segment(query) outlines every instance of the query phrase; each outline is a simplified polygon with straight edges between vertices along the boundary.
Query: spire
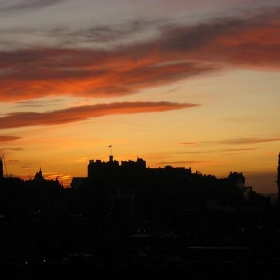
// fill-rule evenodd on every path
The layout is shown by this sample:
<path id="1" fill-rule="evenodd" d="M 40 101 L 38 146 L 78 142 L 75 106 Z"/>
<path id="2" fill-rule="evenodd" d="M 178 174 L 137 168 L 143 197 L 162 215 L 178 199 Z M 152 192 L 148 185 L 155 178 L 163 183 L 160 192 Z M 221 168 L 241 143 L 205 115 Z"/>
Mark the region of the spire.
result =
<path id="1" fill-rule="evenodd" d="M 37 172 L 36 173 L 34 179 L 36 181 L 44 181 L 45 180 L 42 174 L 42 170 L 40 166 L 40 170 Z"/>

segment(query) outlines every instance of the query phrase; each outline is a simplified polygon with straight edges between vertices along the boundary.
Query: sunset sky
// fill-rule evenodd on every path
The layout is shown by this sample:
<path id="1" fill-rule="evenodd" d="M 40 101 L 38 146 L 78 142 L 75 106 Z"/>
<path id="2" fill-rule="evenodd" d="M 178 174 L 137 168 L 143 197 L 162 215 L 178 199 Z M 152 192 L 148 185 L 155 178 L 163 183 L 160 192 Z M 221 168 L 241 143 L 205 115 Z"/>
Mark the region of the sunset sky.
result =
<path id="1" fill-rule="evenodd" d="M 261 193 L 277 192 L 276 182 L 278 155 L 280 149 L 280 0 L 78 0 L 0 0 L 0 154 L 4 154 L 8 173 L 24 179 L 32 178 L 41 166 L 45 179 L 54 179 L 57 175 L 67 188 L 73 177 L 87 176 L 87 164 L 90 159 L 107 161 L 112 149 L 115 160 L 135 160 L 140 157 L 146 160 L 148 167 L 162 167 L 169 165 L 188 168 L 221 178 L 227 177 L 230 171 L 243 172 L 248 186 Z"/>

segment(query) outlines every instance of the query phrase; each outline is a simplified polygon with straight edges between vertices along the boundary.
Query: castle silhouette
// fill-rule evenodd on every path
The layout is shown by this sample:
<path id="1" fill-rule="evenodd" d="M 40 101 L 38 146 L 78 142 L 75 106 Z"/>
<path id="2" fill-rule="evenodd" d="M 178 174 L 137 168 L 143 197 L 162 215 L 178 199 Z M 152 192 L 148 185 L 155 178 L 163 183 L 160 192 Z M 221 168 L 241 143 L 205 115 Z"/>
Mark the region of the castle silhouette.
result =
<path id="1" fill-rule="evenodd" d="M 256 194 L 250 186 L 246 186 L 245 182 L 245 178 L 242 172 L 230 172 L 227 178 L 219 179 L 212 175 L 204 175 L 197 171 L 193 173 L 191 168 L 166 166 L 163 168 L 150 168 L 146 166 L 146 161 L 138 157 L 135 162 L 132 160 L 117 162 L 111 154 L 108 161 L 94 160 L 90 159 L 87 167 L 88 173 L 88 177 L 73 177 L 71 184 L 71 189 L 89 194 L 89 196 L 97 198 L 91 202 L 96 205 L 102 204 L 102 208 L 106 212 L 115 210 L 119 207 L 123 209 L 122 214 L 123 216 L 126 208 L 126 215 L 131 216 L 137 214 L 144 218 L 165 213 L 172 215 L 185 209 L 195 208 L 214 209 L 223 209 L 238 208 L 253 205 L 264 205 L 269 204 L 269 200 Z"/>

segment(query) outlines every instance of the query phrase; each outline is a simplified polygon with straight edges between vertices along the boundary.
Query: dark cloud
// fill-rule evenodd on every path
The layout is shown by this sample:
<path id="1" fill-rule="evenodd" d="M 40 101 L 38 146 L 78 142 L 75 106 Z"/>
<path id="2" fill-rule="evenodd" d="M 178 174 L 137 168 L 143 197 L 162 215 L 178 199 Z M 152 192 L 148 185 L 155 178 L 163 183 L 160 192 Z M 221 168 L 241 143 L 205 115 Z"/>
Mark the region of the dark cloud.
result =
<path id="1" fill-rule="evenodd" d="M 0 143 L 3 142 L 8 142 L 18 140 L 22 138 L 20 137 L 14 136 L 0 135 Z"/>
<path id="2" fill-rule="evenodd" d="M 16 12 L 24 10 L 36 9 L 50 6 L 56 4 L 60 2 L 66 1 L 68 0 L 25 0 L 17 1 L 11 0 L 13 1 L 4 1 L 7 3 L 0 3 L 0 12 Z"/>
<path id="3" fill-rule="evenodd" d="M 118 103 L 105 104 L 89 105 L 74 107 L 66 109 L 42 113 L 28 112 L 24 112 L 12 113 L 0 118 L 0 129 L 4 129 L 11 128 L 28 126 L 51 125 L 55 125 L 75 122 L 91 118 L 104 116 L 108 115 L 127 114 L 168 111 L 194 107 L 200 105 L 196 104 L 184 104 L 168 102 L 116 102 Z"/>
<path id="4" fill-rule="evenodd" d="M 116 24 L 113 26 L 96 26 L 89 28 L 81 30 L 67 30 L 66 28 L 62 29 L 56 29 L 51 31 L 52 35 L 58 38 L 63 41 L 63 37 L 65 38 L 64 42 L 77 42 L 77 39 L 81 43 L 87 43 L 91 42 L 98 43 L 113 43 L 122 41 L 126 40 L 130 41 L 131 40 L 140 34 L 145 37 L 145 33 L 147 33 L 147 30 L 151 28 L 155 30 L 164 22 L 161 20 L 134 20 L 132 21 L 128 21 L 124 23 L 120 24 Z"/>

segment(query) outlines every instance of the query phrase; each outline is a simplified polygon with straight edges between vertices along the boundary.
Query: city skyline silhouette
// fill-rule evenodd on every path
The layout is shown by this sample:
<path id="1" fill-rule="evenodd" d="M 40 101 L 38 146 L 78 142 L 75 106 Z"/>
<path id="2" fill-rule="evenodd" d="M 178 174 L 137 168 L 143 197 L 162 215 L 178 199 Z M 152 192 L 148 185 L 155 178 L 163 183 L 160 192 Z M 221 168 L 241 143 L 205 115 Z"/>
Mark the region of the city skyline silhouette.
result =
<path id="1" fill-rule="evenodd" d="M 277 201 L 277 195 L 278 191 L 277 182 L 279 182 L 279 158 L 278 161 L 278 165 L 275 169 L 275 174 L 269 176 L 269 182 L 264 181 L 264 185 L 273 185 L 274 182 L 274 187 L 266 189 L 261 189 L 261 191 L 253 186 L 247 183 L 247 186 L 262 194 L 267 196 L 271 195 L 273 197 L 273 201 Z M 227 171 L 229 173 L 222 177 L 217 176 L 214 174 L 207 174 L 203 173 L 198 170 L 194 170 L 191 166 L 187 167 L 183 166 L 176 166 L 168 165 L 156 167 L 149 167 L 145 160 L 145 168 L 152 169 L 164 169 L 170 167 L 177 169 L 187 169 L 191 170 L 196 173 L 206 176 L 213 176 L 219 179 L 225 178 L 228 174 L 232 173 L 238 173 L 239 171 L 231 170 Z M 66 181 L 66 185 L 64 179 L 65 178 L 60 178 L 60 175 L 53 175 L 49 176 L 48 173 L 44 172 L 44 179 L 51 180 L 56 180 L 60 179 L 61 183 L 65 188 L 69 188 L 72 184 L 76 177 L 80 178 L 84 178 L 88 177 L 88 169 L 84 174 L 84 176 L 75 176 L 75 174 L 69 175 L 70 181 Z M 35 176 L 31 174 L 27 178 L 25 177 L 17 176 L 14 174 L 8 172 L 6 160 L 4 154 L 0 155 L 1 166 L 0 171 L 1 169 L 0 177 L 12 177 L 21 178 L 22 180 L 26 180 L 34 178 L 38 175 L 37 170 Z M 112 152 L 113 145 L 109 145 L 108 147 L 110 150 L 109 157 L 108 161 L 104 160 L 96 159 L 97 162 L 104 164 L 108 163 L 114 159 L 114 161 L 118 166 L 120 163 L 120 167 L 124 163 L 131 163 L 135 162 L 131 159 L 128 159 L 120 161 L 116 160 Z M 136 162 L 143 159 L 137 157 Z M 89 163 L 95 161 L 90 159 Z M 41 167 L 39 173 L 42 174 Z M 273 178 L 276 180 L 270 182 Z M 244 172 L 240 171 L 240 172 L 241 175 Z M 247 177 L 246 178 L 246 182 L 248 182 Z M 279 152 L 278 157 L 279 157 Z"/>
<path id="2" fill-rule="evenodd" d="M 0 271 L 13 277 L 27 277 L 31 279 L 55 277 L 59 278 L 77 275 L 86 279 L 99 276 L 117 275 L 131 277 L 158 275 L 205 277 L 212 279 L 219 277 L 234 277 L 238 279 L 273 277 L 279 277 L 280 221 L 280 201 L 272 203 L 271 198 L 257 193 L 247 185 L 243 173 L 231 172 L 226 178 L 218 179 L 212 175 L 206 175 L 188 168 L 167 166 L 163 168 L 149 168 L 143 158 L 118 162 L 111 153 L 107 162 L 92 158 L 87 165 L 88 172 L 86 177 L 73 177 L 71 188 L 64 188 L 58 177 L 53 180 L 45 179 L 41 166 L 33 177 L 25 181 L 13 176 L 6 176 L 5 162 L 0 159 Z M 277 185 L 279 190 L 280 158 L 279 152 L 277 171 Z"/>

